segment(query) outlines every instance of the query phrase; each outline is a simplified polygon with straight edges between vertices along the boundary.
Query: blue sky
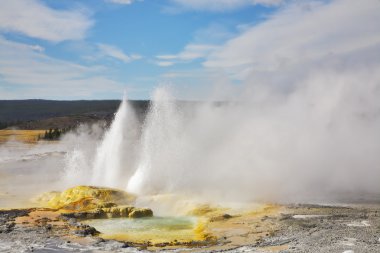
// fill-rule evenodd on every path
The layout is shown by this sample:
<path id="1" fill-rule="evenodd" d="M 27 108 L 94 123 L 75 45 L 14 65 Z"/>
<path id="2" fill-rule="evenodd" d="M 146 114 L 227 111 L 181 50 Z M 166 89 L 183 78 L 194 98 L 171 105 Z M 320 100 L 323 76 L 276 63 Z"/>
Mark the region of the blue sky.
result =
<path id="1" fill-rule="evenodd" d="M 0 99 L 42 98 L 47 99 L 97 99 L 120 98 L 125 88 L 131 99 L 148 99 L 154 88 L 160 85 L 170 85 L 190 94 L 195 93 L 221 77 L 233 83 L 245 83 L 253 73 L 272 70 L 285 62 L 291 64 L 305 62 L 305 55 L 315 60 L 331 52 L 339 54 L 343 49 L 352 50 L 366 43 L 371 45 L 379 43 L 378 28 L 370 23 L 378 21 L 379 1 L 365 0 L 358 4 L 349 0 L 321 1 L 247 0 L 85 0 L 15 0 L 1 2 L 0 15 Z M 365 20 L 355 21 L 352 29 L 348 27 L 358 15 L 366 16 Z M 344 36 L 345 40 L 332 36 L 331 33 Z M 334 22 L 335 27 L 329 27 L 327 22 Z M 334 14 L 342 17 L 337 21 Z"/>

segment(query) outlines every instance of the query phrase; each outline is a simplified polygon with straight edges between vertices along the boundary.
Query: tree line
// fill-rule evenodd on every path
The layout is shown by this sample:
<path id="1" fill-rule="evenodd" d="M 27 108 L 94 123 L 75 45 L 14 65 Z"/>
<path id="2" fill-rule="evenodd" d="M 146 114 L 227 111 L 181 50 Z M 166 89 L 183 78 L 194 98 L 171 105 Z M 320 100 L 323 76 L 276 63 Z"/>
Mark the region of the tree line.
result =
<path id="1" fill-rule="evenodd" d="M 3 129 L 5 129 L 11 126 L 13 126 L 21 123 L 24 121 L 19 120 L 16 120 L 12 121 L 0 121 L 0 130 Z"/>
<path id="2" fill-rule="evenodd" d="M 38 140 L 59 140 L 63 134 L 64 134 L 71 130 L 71 128 L 65 128 L 61 129 L 57 128 L 53 129 L 51 127 L 48 131 L 47 129 L 43 135 L 38 135 Z"/>

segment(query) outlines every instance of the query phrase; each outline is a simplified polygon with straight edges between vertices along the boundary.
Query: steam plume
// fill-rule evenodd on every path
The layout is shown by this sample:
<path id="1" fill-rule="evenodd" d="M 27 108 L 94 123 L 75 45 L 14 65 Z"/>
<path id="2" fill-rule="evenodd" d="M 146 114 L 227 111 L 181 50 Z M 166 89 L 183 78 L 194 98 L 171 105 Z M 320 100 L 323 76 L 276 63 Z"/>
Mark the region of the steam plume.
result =
<path id="1" fill-rule="evenodd" d="M 136 151 L 138 148 L 138 144 L 139 126 L 134 112 L 128 104 L 126 95 L 125 93 L 121 104 L 109 129 L 105 134 L 101 144 L 97 149 L 93 170 L 92 179 L 91 183 L 95 185 L 124 188 L 125 186 L 125 179 L 130 177 L 134 171 L 136 156 L 137 156 Z"/>

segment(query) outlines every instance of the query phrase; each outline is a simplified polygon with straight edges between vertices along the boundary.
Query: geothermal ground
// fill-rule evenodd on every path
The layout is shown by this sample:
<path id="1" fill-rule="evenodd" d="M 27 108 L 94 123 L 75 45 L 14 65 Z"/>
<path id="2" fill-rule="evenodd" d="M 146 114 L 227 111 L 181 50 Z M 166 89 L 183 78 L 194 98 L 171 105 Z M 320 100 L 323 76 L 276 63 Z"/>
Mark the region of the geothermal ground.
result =
<path id="1" fill-rule="evenodd" d="M 0 252 L 148 252 L 155 251 L 178 252 L 327 252 L 331 253 L 380 252 L 380 202 L 377 196 L 364 195 L 359 199 L 347 197 L 346 204 L 311 205 L 307 204 L 287 204 L 280 205 L 256 203 L 235 204 L 192 202 L 190 198 L 167 195 L 148 196 L 135 200 L 133 196 L 119 190 L 112 190 L 111 198 L 107 189 L 99 188 L 75 187 L 59 193 L 51 190 L 65 190 L 60 171 L 68 154 L 68 146 L 60 146 L 58 142 L 53 142 L 36 144 L 12 142 L 2 144 L 2 160 L 0 164 L 1 207 L 0 214 Z M 139 218 L 119 217 L 124 210 L 132 210 L 126 204 L 140 205 L 138 208 L 151 207 L 154 218 Z M 111 224 L 111 228 L 126 226 L 123 234 L 109 235 L 104 228 L 104 223 Z M 161 222 L 158 227 L 149 225 L 141 232 L 135 224 L 152 224 L 156 218 Z M 176 211 L 166 212 L 163 207 Z M 50 171 L 56 173 L 47 173 L 47 166 Z M 94 220 L 95 215 L 101 215 Z"/>
<path id="2" fill-rule="evenodd" d="M 74 219 L 66 221 L 60 219 L 54 211 L 46 209 L 32 209 L 4 210 L 0 212 L 0 252 L 143 252 L 156 251 L 185 252 L 322 252 L 342 253 L 361 252 L 380 252 L 380 220 L 379 205 L 326 206 L 310 205 L 288 205 L 286 206 L 268 206 L 249 212 L 240 213 L 235 210 L 225 210 L 224 215 L 202 214 L 208 218 L 206 229 L 214 239 L 209 241 L 204 241 L 203 245 L 198 242 L 191 242 L 181 245 L 175 245 L 175 243 L 159 244 L 153 244 L 149 241 L 135 243 L 126 241 L 106 240 L 95 234 L 93 228 L 82 224 Z"/>
<path id="3" fill-rule="evenodd" d="M 81 128 L 57 141 L 36 141 L 32 136 L 40 132 L 21 132 L 18 138 L 9 138 L 9 131 L 4 131 L 4 137 L 0 147 L 0 252 L 148 252 L 155 251 L 178 252 L 327 252 L 331 253 L 380 252 L 380 200 L 377 194 L 355 192 L 345 193 L 347 187 L 337 188 L 336 196 L 321 194 L 314 188 L 312 198 L 300 191 L 302 201 L 289 201 L 299 196 L 292 195 L 284 201 L 247 201 L 256 190 L 263 194 L 273 194 L 274 185 L 250 186 L 254 182 L 258 183 L 259 177 L 253 177 L 254 181 L 249 181 L 243 170 L 236 176 L 243 180 L 241 187 L 228 177 L 222 177 L 214 171 L 209 175 L 216 176 L 214 181 L 202 181 L 206 176 L 200 173 L 195 177 L 183 171 L 175 171 L 172 164 L 156 154 L 165 151 L 165 138 L 152 130 L 142 135 L 142 162 L 134 161 L 133 165 L 139 164 L 133 172 L 126 170 L 126 164 L 135 158 L 131 156 L 135 148 L 133 140 L 142 133 L 130 133 L 130 127 L 137 127 L 124 122 L 130 122 L 127 105 L 124 101 L 109 130 L 104 133 L 96 126 Z M 153 161 L 173 167 L 170 171 L 155 171 Z M 303 179 L 296 174 L 291 174 L 287 186 Z M 221 190 L 214 200 L 209 193 L 212 188 Z M 167 158 L 174 157 L 171 153 L 164 152 Z M 191 185 L 192 194 L 185 190 Z M 158 141 L 162 149 L 155 149 Z M 120 133 L 129 133 L 120 139 Z M 166 187 L 172 184 L 173 188 L 169 191 Z M 301 183 L 294 186 L 302 188 Z M 197 190 L 202 192 L 205 196 L 201 196 Z M 228 175 L 235 176 L 230 170 Z M 241 193 L 242 199 L 235 193 Z"/>

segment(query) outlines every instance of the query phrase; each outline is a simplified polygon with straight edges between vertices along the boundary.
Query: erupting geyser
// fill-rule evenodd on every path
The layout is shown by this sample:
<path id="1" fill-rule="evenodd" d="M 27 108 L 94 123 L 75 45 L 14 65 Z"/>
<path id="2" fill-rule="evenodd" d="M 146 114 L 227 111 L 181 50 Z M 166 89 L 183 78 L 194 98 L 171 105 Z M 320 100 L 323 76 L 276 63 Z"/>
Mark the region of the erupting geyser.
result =
<path id="1" fill-rule="evenodd" d="M 133 176 L 128 180 L 127 191 L 138 193 L 156 193 L 168 190 L 168 187 L 174 182 L 163 182 L 162 177 L 169 179 L 171 177 L 170 172 L 174 165 L 173 162 L 178 158 L 181 151 L 181 146 L 174 146 L 172 141 L 180 137 L 180 133 L 181 129 L 179 123 L 179 116 L 176 110 L 175 101 L 164 87 L 156 90 L 153 98 L 153 102 L 144 124 L 144 129 L 141 142 L 142 142 L 140 157 L 137 169 Z M 182 168 L 178 166 L 176 169 L 181 170 Z M 164 159 L 169 157 L 171 159 Z"/>
<path id="2" fill-rule="evenodd" d="M 365 79 L 368 85 L 359 89 L 357 85 L 361 80 L 352 75 L 349 82 L 341 77 L 352 74 L 336 72 L 333 76 L 330 69 L 330 78 L 322 78 L 320 73 L 313 78 L 308 77 L 293 85 L 293 90 L 282 93 L 264 87 L 261 93 L 255 86 L 256 93 L 248 98 L 242 95 L 239 102 L 229 103 L 197 102 L 187 103 L 179 102 L 172 97 L 166 88 L 158 88 L 154 93 L 150 107 L 143 123 L 138 121 L 132 107 L 128 103 L 125 96 L 113 121 L 96 150 L 93 165 L 86 165 L 92 159 L 83 155 L 77 157 L 83 167 L 90 166 L 90 183 L 94 185 L 114 187 L 145 195 L 164 193 L 174 193 L 196 195 L 208 199 L 224 199 L 242 201 L 260 200 L 265 201 L 331 201 L 351 193 L 355 199 L 362 193 L 379 193 L 380 189 L 378 184 L 380 160 L 376 154 L 380 151 L 380 145 L 376 138 L 380 126 L 379 105 L 373 97 L 379 93 L 379 83 L 370 78 Z M 316 89 L 314 80 L 319 80 L 319 86 L 329 87 L 322 89 Z"/>
<path id="3" fill-rule="evenodd" d="M 93 172 L 91 180 L 91 184 L 95 185 L 119 188 L 124 188 L 126 179 L 129 178 L 134 171 L 138 147 L 139 145 L 138 139 L 140 134 L 138 121 L 134 112 L 128 103 L 126 95 L 124 95 L 122 102 L 109 129 L 105 134 L 101 143 L 97 149 L 93 168 Z"/>
<path id="4" fill-rule="evenodd" d="M 249 83 L 239 92 L 222 102 L 181 102 L 174 99 L 166 88 L 160 87 L 155 91 L 143 123 L 137 120 L 133 107 L 129 106 L 125 96 L 112 123 L 94 153 L 94 159 L 84 153 L 76 156 L 76 167 L 90 167 L 87 172 L 76 174 L 86 178 L 81 183 L 120 188 L 141 195 L 173 193 L 201 196 L 207 200 L 250 201 L 290 201 L 317 202 L 334 201 L 346 196 L 357 198 L 364 193 L 379 194 L 380 162 L 379 154 L 380 104 L 377 98 L 380 93 L 380 80 L 376 64 L 357 63 L 355 71 L 351 71 L 342 59 L 342 64 L 337 61 L 316 72 L 312 70 L 286 83 L 287 88 L 270 85 L 270 80 L 263 84 Z"/>

